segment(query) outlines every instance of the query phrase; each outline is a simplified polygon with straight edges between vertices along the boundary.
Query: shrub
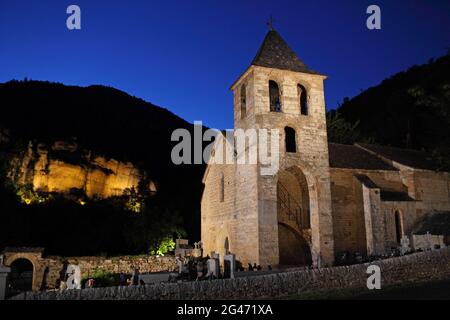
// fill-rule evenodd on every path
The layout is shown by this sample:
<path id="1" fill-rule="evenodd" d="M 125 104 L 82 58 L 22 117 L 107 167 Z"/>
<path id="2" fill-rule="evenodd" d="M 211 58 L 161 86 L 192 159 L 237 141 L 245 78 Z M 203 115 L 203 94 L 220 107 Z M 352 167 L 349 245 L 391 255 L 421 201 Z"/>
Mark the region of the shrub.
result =
<path id="1" fill-rule="evenodd" d="M 174 250 L 176 245 L 172 237 L 164 237 L 159 244 L 158 248 L 156 250 L 152 250 L 151 249 L 150 254 L 155 255 L 164 256 L 165 254 Z"/>
<path id="2" fill-rule="evenodd" d="M 93 274 L 87 277 L 84 277 L 81 282 L 82 286 L 84 286 L 88 279 L 94 279 L 95 281 L 95 287 L 107 287 L 119 285 L 114 274 L 103 270 L 101 269 L 96 269 Z"/>

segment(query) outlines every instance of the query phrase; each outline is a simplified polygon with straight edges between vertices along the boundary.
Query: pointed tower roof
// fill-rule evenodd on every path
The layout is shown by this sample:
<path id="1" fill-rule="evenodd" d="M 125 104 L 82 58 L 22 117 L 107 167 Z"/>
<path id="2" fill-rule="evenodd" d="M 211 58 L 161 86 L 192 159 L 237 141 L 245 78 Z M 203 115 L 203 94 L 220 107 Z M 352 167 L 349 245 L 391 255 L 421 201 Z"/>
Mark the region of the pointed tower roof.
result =
<path id="1" fill-rule="evenodd" d="M 310 69 L 298 58 L 296 54 L 288 45 L 278 32 L 273 29 L 271 29 L 267 34 L 263 42 L 251 64 L 252 65 L 293 71 L 314 74 L 320 74 Z"/>

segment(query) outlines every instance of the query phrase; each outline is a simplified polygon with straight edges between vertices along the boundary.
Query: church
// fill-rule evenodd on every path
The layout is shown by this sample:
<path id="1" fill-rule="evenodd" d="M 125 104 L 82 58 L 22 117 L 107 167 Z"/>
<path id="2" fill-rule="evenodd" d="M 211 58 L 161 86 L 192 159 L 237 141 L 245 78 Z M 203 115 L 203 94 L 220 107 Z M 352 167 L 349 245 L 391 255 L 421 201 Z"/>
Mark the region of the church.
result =
<path id="1" fill-rule="evenodd" d="M 419 245 L 420 223 L 438 214 L 447 216 L 450 211 L 450 174 L 445 172 L 439 172 L 426 152 L 366 144 L 342 145 L 328 142 L 324 93 L 324 80 L 328 77 L 311 69 L 302 62 L 277 31 L 270 29 L 251 64 L 230 88 L 234 94 L 234 129 L 279 129 L 280 138 L 279 170 L 272 175 L 260 175 L 260 164 L 209 164 L 203 177 L 204 191 L 201 202 L 201 236 L 205 253 L 216 252 L 222 256 L 229 249 L 243 265 L 255 263 L 263 266 L 332 266 L 341 255 L 386 256 L 400 247 L 402 242 L 416 240 L 416 249 Z M 428 234 L 427 240 L 443 246 L 444 235 Z"/>

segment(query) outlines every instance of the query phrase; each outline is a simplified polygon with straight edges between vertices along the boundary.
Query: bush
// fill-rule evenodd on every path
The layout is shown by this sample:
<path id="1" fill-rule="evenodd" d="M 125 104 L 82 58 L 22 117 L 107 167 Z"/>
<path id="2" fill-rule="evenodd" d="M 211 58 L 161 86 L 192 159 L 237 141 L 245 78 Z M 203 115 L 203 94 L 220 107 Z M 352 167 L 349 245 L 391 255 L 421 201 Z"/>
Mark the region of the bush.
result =
<path id="1" fill-rule="evenodd" d="M 94 279 L 95 281 L 95 287 L 107 287 L 116 286 L 118 285 L 118 281 L 113 273 L 108 272 L 101 269 L 96 269 L 92 275 L 88 277 L 84 277 L 81 282 L 82 286 L 84 287 L 86 282 L 90 279 Z"/>
<path id="2" fill-rule="evenodd" d="M 16 188 L 16 194 L 21 202 L 27 205 L 36 204 L 42 204 L 47 202 L 50 198 L 48 194 L 34 191 L 32 185 L 28 184 L 24 184 L 26 185 L 18 185 Z"/>
<path id="3" fill-rule="evenodd" d="M 155 251 L 154 249 L 150 251 L 151 256 L 152 255 L 155 255 L 164 256 L 165 254 L 174 250 L 176 245 L 172 237 L 164 237 L 166 238 L 162 239 L 157 249 Z"/>

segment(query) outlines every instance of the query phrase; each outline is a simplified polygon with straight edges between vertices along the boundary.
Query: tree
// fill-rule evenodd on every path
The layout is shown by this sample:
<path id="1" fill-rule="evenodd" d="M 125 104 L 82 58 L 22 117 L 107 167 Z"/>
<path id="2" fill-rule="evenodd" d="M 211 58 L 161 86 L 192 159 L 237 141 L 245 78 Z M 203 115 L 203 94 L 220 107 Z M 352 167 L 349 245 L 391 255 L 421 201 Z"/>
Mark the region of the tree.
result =
<path id="1" fill-rule="evenodd" d="M 328 141 L 332 142 L 344 144 L 352 144 L 358 141 L 360 134 L 357 128 L 359 124 L 359 120 L 353 124 L 350 123 L 343 118 L 337 110 L 327 112 L 327 125 Z"/>

